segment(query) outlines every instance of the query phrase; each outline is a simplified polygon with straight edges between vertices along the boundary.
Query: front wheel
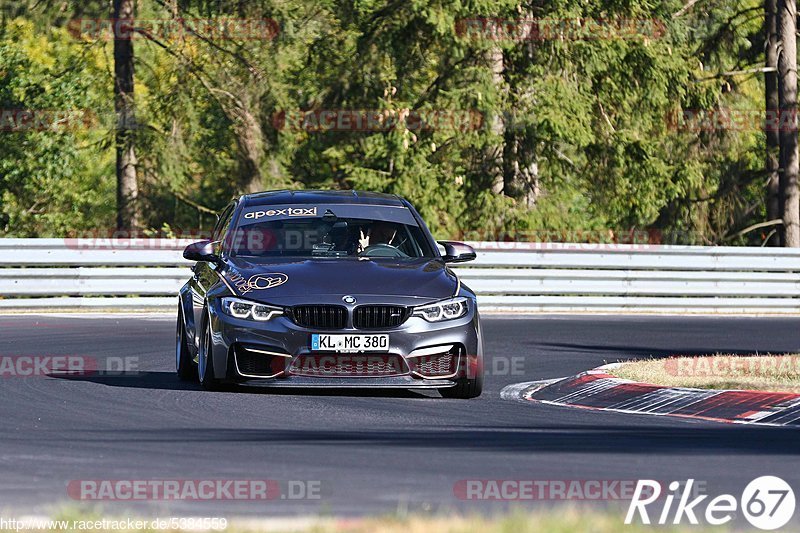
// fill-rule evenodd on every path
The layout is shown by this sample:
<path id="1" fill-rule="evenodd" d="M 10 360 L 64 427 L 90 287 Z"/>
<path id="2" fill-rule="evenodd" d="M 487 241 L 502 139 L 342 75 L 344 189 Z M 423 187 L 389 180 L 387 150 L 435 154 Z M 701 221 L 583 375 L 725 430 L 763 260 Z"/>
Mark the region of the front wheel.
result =
<path id="1" fill-rule="evenodd" d="M 483 377 L 482 375 L 472 379 L 462 378 L 457 380 L 456 386 L 448 388 L 440 389 L 441 396 L 445 398 L 462 399 L 468 399 L 475 398 L 481 395 L 483 386 Z"/>
<path id="2" fill-rule="evenodd" d="M 197 371 L 196 364 L 192 358 L 188 348 L 182 310 L 179 305 L 176 332 L 176 372 L 180 380 L 185 381 L 196 381 L 197 377 Z"/>
<path id="3" fill-rule="evenodd" d="M 221 381 L 214 376 L 213 358 L 212 347 L 212 343 L 209 320 L 207 320 L 203 330 L 200 344 L 198 360 L 198 375 L 201 386 L 206 390 L 213 391 L 217 391 L 222 389 Z"/>
<path id="4" fill-rule="evenodd" d="M 484 375 L 483 360 L 479 357 L 475 358 L 469 358 L 467 363 L 469 368 L 466 376 L 456 379 L 456 386 L 439 390 L 443 398 L 466 399 L 476 398 L 481 395 L 483 387 Z"/>

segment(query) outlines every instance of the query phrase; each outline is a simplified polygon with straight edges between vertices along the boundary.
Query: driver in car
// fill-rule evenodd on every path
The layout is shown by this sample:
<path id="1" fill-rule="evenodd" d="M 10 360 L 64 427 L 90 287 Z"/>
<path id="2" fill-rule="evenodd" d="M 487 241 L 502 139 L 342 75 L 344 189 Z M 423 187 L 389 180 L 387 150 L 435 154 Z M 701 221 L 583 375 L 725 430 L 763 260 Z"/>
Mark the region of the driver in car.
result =
<path id="1" fill-rule="evenodd" d="M 377 221 L 372 223 L 365 234 L 362 230 L 359 242 L 361 252 L 372 246 L 379 244 L 385 244 L 390 245 L 397 234 L 397 228 L 395 224 L 381 221 Z"/>

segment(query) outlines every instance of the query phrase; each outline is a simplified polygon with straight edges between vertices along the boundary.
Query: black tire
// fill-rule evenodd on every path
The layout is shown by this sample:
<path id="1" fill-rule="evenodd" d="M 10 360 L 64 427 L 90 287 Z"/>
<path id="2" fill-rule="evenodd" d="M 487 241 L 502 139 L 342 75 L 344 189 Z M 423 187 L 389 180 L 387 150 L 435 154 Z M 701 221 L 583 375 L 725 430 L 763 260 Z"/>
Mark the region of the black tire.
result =
<path id="1" fill-rule="evenodd" d="M 189 351 L 186 340 L 186 333 L 184 325 L 182 309 L 179 306 L 176 331 L 176 372 L 180 380 L 184 381 L 195 382 L 198 376 L 196 365 Z"/>
<path id="2" fill-rule="evenodd" d="M 439 389 L 441 396 L 445 398 L 460 399 L 469 399 L 479 397 L 482 393 L 484 377 L 484 372 L 481 364 L 481 367 L 474 379 L 466 378 L 457 379 L 454 387 Z"/>
<path id="3" fill-rule="evenodd" d="M 224 390 L 221 381 L 214 376 L 213 356 L 208 355 L 211 342 L 210 325 L 207 318 L 203 328 L 200 345 L 200 350 L 198 358 L 198 375 L 201 386 L 208 391 L 215 391 Z"/>

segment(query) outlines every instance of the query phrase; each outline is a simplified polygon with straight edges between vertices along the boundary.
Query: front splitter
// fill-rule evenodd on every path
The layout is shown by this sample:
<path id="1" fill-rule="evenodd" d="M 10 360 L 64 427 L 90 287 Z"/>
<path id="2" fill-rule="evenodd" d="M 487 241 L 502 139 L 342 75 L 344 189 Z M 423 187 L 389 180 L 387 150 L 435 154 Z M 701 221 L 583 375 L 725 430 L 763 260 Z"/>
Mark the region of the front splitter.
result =
<path id="1" fill-rule="evenodd" d="M 457 384 L 453 381 L 449 380 L 415 379 L 407 377 L 365 378 L 331 377 L 317 378 L 298 376 L 287 378 L 263 379 L 254 379 L 239 383 L 246 386 L 277 388 L 318 388 L 331 389 L 336 388 L 351 389 L 355 388 L 372 389 L 436 389 L 453 387 Z"/>

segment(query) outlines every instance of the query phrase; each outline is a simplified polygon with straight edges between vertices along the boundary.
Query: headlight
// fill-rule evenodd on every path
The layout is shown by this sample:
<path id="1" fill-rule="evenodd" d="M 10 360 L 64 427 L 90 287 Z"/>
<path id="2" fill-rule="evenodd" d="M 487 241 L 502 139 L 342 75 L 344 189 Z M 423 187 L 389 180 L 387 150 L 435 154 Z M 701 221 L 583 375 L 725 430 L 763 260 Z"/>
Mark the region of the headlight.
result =
<path id="1" fill-rule="evenodd" d="M 267 321 L 275 317 L 283 314 L 283 310 L 280 308 L 231 297 L 224 297 L 222 300 L 222 308 L 224 312 L 230 316 L 241 319 L 248 319 L 258 321 Z"/>
<path id="2" fill-rule="evenodd" d="M 455 319 L 465 316 L 468 312 L 468 303 L 467 298 L 455 298 L 415 308 L 412 316 L 423 317 L 427 322 L 437 322 Z"/>

